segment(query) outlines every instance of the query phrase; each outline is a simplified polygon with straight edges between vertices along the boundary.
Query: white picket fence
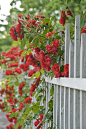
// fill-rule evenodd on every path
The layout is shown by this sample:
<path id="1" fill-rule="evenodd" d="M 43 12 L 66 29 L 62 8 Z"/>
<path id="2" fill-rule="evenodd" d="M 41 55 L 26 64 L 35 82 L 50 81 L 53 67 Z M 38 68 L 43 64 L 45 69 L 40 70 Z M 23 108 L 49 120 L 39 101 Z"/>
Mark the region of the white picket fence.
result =
<path id="1" fill-rule="evenodd" d="M 77 15 L 75 18 L 75 36 L 74 40 L 71 40 L 70 37 L 70 24 L 68 23 L 66 24 L 65 37 L 65 47 L 64 62 L 60 62 L 66 64 L 68 63 L 69 65 L 69 77 L 64 77 L 51 79 L 47 77 L 46 79 L 45 77 L 46 85 L 46 102 L 45 106 L 46 108 L 46 112 L 48 111 L 48 107 L 47 104 L 50 99 L 50 89 L 52 84 L 54 84 L 53 107 L 53 127 L 55 127 L 55 129 L 57 129 L 57 125 L 59 128 L 60 129 L 86 129 L 86 33 L 80 33 L 80 15 Z M 46 128 L 51 127 L 51 121 L 48 125 L 47 121 L 44 126 L 43 129 L 48 129 Z M 33 129 L 35 129 L 34 125 L 32 125 Z"/>
<path id="2" fill-rule="evenodd" d="M 53 80 L 50 80 L 50 78 L 46 78 L 46 81 L 49 86 L 52 84 L 54 84 L 54 95 L 53 102 L 54 100 L 53 109 L 53 126 L 54 128 L 55 124 L 61 129 L 86 129 L 86 33 L 84 33 L 80 34 L 80 15 L 77 15 L 75 18 L 75 38 L 73 42 L 70 38 L 70 24 L 68 23 L 66 24 L 65 39 L 65 51 L 64 60 L 64 64 L 69 64 L 69 78 L 57 78 L 59 79 L 54 78 Z M 49 97 L 48 99 L 48 94 L 46 97 L 47 104 Z M 47 124 L 45 128 L 46 129 L 50 126 Z M 80 41 L 81 38 L 81 43 Z M 57 129 L 57 127 L 55 128 Z"/>
<path id="3" fill-rule="evenodd" d="M 70 37 L 70 24 L 68 23 L 66 24 L 65 37 L 65 46 L 64 50 L 65 50 L 64 58 L 64 62 L 60 62 L 66 64 L 68 63 L 69 65 L 69 77 L 64 77 L 51 79 L 47 77 L 46 79 L 45 77 L 46 85 L 46 103 L 45 101 L 46 112 L 48 111 L 48 107 L 47 104 L 50 99 L 50 89 L 52 84 L 54 84 L 53 107 L 53 127 L 55 127 L 55 129 L 57 129 L 57 125 L 59 128 L 60 129 L 86 129 L 86 33 L 80 33 L 80 15 L 77 15 L 75 18 L 75 36 L 74 40 L 71 40 Z M 48 125 L 47 121 L 44 126 L 43 129 L 48 129 L 46 128 L 51 127 L 51 121 Z M 32 124 L 32 129 L 35 129 L 34 122 Z M 30 78 L 27 78 L 29 82 L 31 85 Z"/>

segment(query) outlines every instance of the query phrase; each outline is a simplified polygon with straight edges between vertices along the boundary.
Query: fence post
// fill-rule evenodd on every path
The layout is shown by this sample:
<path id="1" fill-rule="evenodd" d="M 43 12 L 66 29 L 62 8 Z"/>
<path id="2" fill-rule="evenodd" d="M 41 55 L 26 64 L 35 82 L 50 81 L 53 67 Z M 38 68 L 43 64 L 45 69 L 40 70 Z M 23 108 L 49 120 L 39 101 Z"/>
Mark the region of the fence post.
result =
<path id="1" fill-rule="evenodd" d="M 68 23 L 66 24 L 66 30 L 65 30 L 65 58 L 64 58 L 65 60 L 64 61 L 65 64 L 69 64 L 70 24 Z M 66 100 L 64 100 L 64 106 L 66 105 L 67 102 L 67 105 L 68 105 L 68 125 L 67 125 L 68 127 L 67 128 L 70 129 L 70 98 L 68 98 L 68 102 Z M 65 113 L 66 113 L 65 107 L 64 107 L 64 120 L 65 120 Z M 68 88 L 68 90 L 69 92 L 68 92 L 68 95 L 70 97 L 70 88 Z M 64 90 L 67 90 L 64 88 Z M 67 126 L 64 124 L 64 126 Z M 64 94 L 65 96 L 66 94 Z M 64 96 L 64 98 L 66 97 Z M 66 128 L 66 127 L 63 127 Z M 66 92 L 66 91 L 65 91 Z M 69 102 L 69 103 L 68 103 Z M 64 121 L 65 122 L 65 121 Z"/>
<path id="2" fill-rule="evenodd" d="M 80 55 L 80 78 L 86 78 L 86 33 L 82 33 L 81 38 L 81 42 Z"/>
<path id="3" fill-rule="evenodd" d="M 80 15 L 76 15 L 78 16 L 75 16 L 75 36 L 74 49 L 74 78 L 79 78 L 80 76 Z M 76 119 L 76 91 L 74 88 L 73 93 L 73 104 L 74 102 L 73 107 L 73 129 L 74 129 L 78 128 L 76 126 L 76 120 L 78 120 L 79 118 Z M 77 112 L 79 112 L 78 110 Z"/>
<path id="4" fill-rule="evenodd" d="M 70 40 L 69 49 L 69 77 L 74 77 L 74 41 L 72 40 Z"/>
<path id="5" fill-rule="evenodd" d="M 70 37 L 70 24 L 68 23 L 66 24 L 65 37 L 65 58 L 63 59 L 65 59 L 64 63 L 67 64 L 68 63 L 69 65 L 69 49 Z"/>
<path id="6" fill-rule="evenodd" d="M 74 50 L 74 76 L 75 78 L 79 78 L 80 76 L 80 15 L 76 15 L 75 18 L 75 37 Z"/>
<path id="7" fill-rule="evenodd" d="M 81 36 L 81 42 L 80 55 L 80 78 L 86 78 L 86 35 L 84 32 Z M 82 129 L 82 90 L 80 90 L 80 129 Z"/>

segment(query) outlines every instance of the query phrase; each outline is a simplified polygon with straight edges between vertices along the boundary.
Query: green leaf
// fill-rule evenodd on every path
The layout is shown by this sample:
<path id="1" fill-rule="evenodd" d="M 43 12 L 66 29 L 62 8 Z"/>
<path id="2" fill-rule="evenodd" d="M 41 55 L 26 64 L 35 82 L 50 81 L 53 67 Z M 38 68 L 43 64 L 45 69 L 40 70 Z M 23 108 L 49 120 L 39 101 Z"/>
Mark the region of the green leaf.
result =
<path id="1" fill-rule="evenodd" d="M 53 71 L 51 75 L 51 81 L 53 79 L 54 75 Z"/>
<path id="2" fill-rule="evenodd" d="M 35 73 L 35 75 L 37 78 L 40 77 L 40 72 L 39 71 Z"/>
<path id="3" fill-rule="evenodd" d="M 43 69 L 41 69 L 41 73 L 44 74 L 45 73 Z"/>
<path id="4" fill-rule="evenodd" d="M 41 101 L 43 95 L 39 95 L 36 100 L 39 101 Z"/>
<path id="5" fill-rule="evenodd" d="M 31 79 L 33 79 L 35 75 L 34 73 L 31 77 Z"/>
<path id="6" fill-rule="evenodd" d="M 29 55 L 30 54 L 32 50 L 30 49 L 28 50 L 27 51 L 27 55 Z"/>
<path id="7" fill-rule="evenodd" d="M 43 34 L 45 34 L 49 32 L 49 28 L 48 28 L 44 30 Z"/>
<path id="8" fill-rule="evenodd" d="M 14 112 L 10 114 L 9 118 L 13 118 L 15 114 Z"/>
<path id="9" fill-rule="evenodd" d="M 53 21 L 56 17 L 54 15 L 52 18 L 51 16 L 51 21 Z"/>
<path id="10" fill-rule="evenodd" d="M 50 109 L 52 109 L 53 105 L 53 100 L 51 99 L 48 103 L 49 110 Z"/>
<path id="11" fill-rule="evenodd" d="M 41 36 L 39 36 L 39 38 L 40 40 L 45 41 L 47 39 Z"/>
<path id="12" fill-rule="evenodd" d="M 15 118 L 17 118 L 19 113 L 17 111 L 15 114 Z"/>
<path id="13" fill-rule="evenodd" d="M 33 37 L 30 37 L 29 40 L 30 44 L 33 39 Z"/>
<path id="14" fill-rule="evenodd" d="M 32 95 L 32 97 L 36 94 L 36 90 L 35 90 Z"/>
<path id="15" fill-rule="evenodd" d="M 44 107 L 45 106 L 40 106 L 40 109 L 43 109 Z M 41 112 L 41 114 L 42 114 L 42 113 Z"/>
<path id="16" fill-rule="evenodd" d="M 46 113 L 43 119 L 43 120 L 47 119 L 51 119 L 49 118 L 53 115 L 49 113 Z"/>
<path id="17" fill-rule="evenodd" d="M 24 37 L 21 41 L 21 46 L 24 47 L 26 42 L 26 37 Z"/>
<path id="18" fill-rule="evenodd" d="M 19 125 L 19 123 L 17 122 L 14 128 L 15 129 L 17 129 Z"/>
<path id="19" fill-rule="evenodd" d="M 64 65 L 63 65 L 60 67 L 60 71 L 63 72 L 64 72 Z"/>
<path id="20" fill-rule="evenodd" d="M 50 90 L 51 97 L 54 93 L 54 87 L 52 86 Z"/>
<path id="21" fill-rule="evenodd" d="M 21 125 L 25 124 L 24 123 L 24 119 L 19 119 L 18 123 Z"/>
<path id="22" fill-rule="evenodd" d="M 39 107 L 37 106 L 33 106 L 33 113 L 36 114 L 38 113 L 39 109 Z"/>
<path id="23" fill-rule="evenodd" d="M 43 24 L 41 25 L 43 25 L 50 21 L 50 20 L 51 19 L 47 18 L 43 20 Z"/>
<path id="24" fill-rule="evenodd" d="M 40 102 L 37 102 L 36 105 L 39 106 L 40 104 Z"/>
<path id="25" fill-rule="evenodd" d="M 60 59 L 60 55 L 58 55 L 57 58 L 57 63 Z"/>
<path id="26" fill-rule="evenodd" d="M 61 39 L 61 36 L 57 35 L 56 38 L 57 39 Z"/>
<path id="27" fill-rule="evenodd" d="M 27 50 L 24 50 L 21 55 L 21 56 L 25 56 Z"/>
<path id="28" fill-rule="evenodd" d="M 31 121 L 29 120 L 27 121 L 26 122 L 27 125 L 31 125 Z"/>
<path id="29" fill-rule="evenodd" d="M 32 107 L 28 107 L 30 108 L 26 109 L 25 114 L 29 114 L 29 113 L 32 109 Z"/>
<path id="30" fill-rule="evenodd" d="M 38 46 L 39 42 L 39 38 L 35 38 L 33 42 L 33 46 L 34 48 Z"/>
<path id="31" fill-rule="evenodd" d="M 2 83 L 1 85 L 4 89 L 5 87 L 5 83 Z"/>

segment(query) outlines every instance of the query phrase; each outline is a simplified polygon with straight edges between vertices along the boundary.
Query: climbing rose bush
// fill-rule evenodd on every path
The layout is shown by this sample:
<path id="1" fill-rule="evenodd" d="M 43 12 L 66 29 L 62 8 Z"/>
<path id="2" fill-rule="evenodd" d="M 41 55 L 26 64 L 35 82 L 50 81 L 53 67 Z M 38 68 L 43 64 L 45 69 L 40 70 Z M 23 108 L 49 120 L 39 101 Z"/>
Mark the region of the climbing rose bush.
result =
<path id="1" fill-rule="evenodd" d="M 23 16 L 22 14 L 18 15 L 18 16 L 16 24 L 12 26 L 9 33 L 13 40 L 17 42 L 17 41 L 21 43 L 22 50 L 18 47 L 14 47 L 10 50 L 7 52 L 2 52 L 1 55 L 2 58 L 1 63 L 4 70 L 6 76 L 2 82 L 3 87 L 0 91 L 1 96 L 5 95 L 4 102 L 0 101 L 0 109 L 3 111 L 7 112 L 6 116 L 9 122 L 11 122 L 12 123 L 5 127 L 8 129 L 23 129 L 27 126 L 28 127 L 30 127 L 33 120 L 34 120 L 34 125 L 36 129 L 41 129 L 44 125 L 47 120 L 47 122 L 51 121 L 51 128 L 53 129 L 53 88 L 53 84 L 50 90 L 50 94 L 51 98 L 49 102 L 48 103 L 48 110 L 47 114 L 45 111 L 45 107 L 44 103 L 46 100 L 46 96 L 45 91 L 46 87 L 45 78 L 49 76 L 52 80 L 53 78 L 68 77 L 69 75 L 69 64 L 62 64 L 63 60 L 64 60 L 63 57 L 64 49 L 61 48 L 64 46 L 64 31 L 61 31 L 62 35 L 62 39 L 59 35 L 59 31 L 57 29 L 55 30 L 54 26 L 51 19 L 47 19 L 42 15 L 37 15 L 32 17 L 28 14 L 27 16 Z M 62 11 L 60 20 L 59 22 L 64 26 L 67 19 L 67 15 L 71 15 L 71 12 L 72 11 L 68 10 L 66 15 L 65 11 Z M 33 81 L 29 84 L 25 77 L 27 77 Z"/>

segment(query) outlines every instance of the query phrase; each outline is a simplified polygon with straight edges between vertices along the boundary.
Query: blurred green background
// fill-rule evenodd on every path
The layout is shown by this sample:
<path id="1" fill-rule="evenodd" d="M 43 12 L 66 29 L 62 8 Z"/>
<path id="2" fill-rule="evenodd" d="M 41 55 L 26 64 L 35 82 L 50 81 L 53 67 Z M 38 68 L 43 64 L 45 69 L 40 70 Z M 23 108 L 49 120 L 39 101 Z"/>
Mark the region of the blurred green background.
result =
<path id="1" fill-rule="evenodd" d="M 86 6 L 86 0 L 17 0 L 12 0 L 10 4 L 12 8 L 10 10 L 10 15 L 7 16 L 6 19 L 8 23 L 9 24 L 5 25 L 0 24 L 0 28 L 3 27 L 6 29 L 4 31 L 0 31 L 0 54 L 2 51 L 6 51 L 10 50 L 11 47 L 14 46 L 18 45 L 18 42 L 12 40 L 10 35 L 9 34 L 10 29 L 14 23 L 13 23 L 18 15 L 18 14 L 22 14 L 24 15 L 29 14 L 33 16 L 34 15 L 40 14 L 39 13 L 39 12 L 43 15 L 45 15 L 45 17 L 49 17 L 49 18 L 53 16 L 54 16 L 54 22 L 56 26 L 54 27 L 59 28 L 63 30 L 65 29 L 65 25 L 64 28 L 60 23 L 59 25 L 59 20 L 61 13 L 62 10 L 65 10 L 66 12 L 66 7 L 67 7 L 72 11 L 74 16 L 78 14 L 82 15 L 81 16 L 81 27 L 85 27 L 84 26 L 86 22 L 86 12 L 85 14 Z M 17 3 L 19 1 L 21 2 L 20 9 L 21 7 L 23 11 L 21 11 L 17 8 L 12 6 Z M 3 23 L 3 19 L 0 19 L 2 21 Z"/>

